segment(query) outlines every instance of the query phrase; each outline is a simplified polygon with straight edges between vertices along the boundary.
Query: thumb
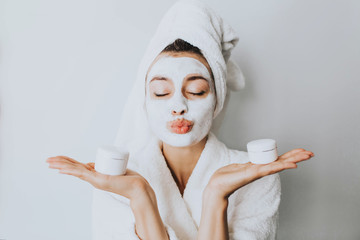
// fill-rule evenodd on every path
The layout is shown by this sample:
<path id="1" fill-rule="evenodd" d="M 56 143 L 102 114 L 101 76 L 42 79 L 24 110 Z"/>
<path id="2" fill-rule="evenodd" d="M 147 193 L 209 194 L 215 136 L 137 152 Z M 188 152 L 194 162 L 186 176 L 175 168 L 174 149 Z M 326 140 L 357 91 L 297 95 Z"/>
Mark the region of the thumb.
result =
<path id="1" fill-rule="evenodd" d="M 94 162 L 90 162 L 86 164 L 88 166 L 93 169 L 95 168 L 95 163 Z"/>
<path id="2" fill-rule="evenodd" d="M 83 164 L 86 169 L 92 172 L 93 172 L 97 171 L 95 169 L 95 163 L 91 162 L 88 163 L 84 164 Z"/>

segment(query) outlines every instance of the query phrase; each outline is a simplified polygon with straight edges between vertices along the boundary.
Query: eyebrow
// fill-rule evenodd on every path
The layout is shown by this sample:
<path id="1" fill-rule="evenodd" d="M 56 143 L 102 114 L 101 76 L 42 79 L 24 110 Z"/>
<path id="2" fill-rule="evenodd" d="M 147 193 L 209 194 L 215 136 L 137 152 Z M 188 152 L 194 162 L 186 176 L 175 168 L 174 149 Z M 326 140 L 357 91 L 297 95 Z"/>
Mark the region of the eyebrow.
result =
<path id="1" fill-rule="evenodd" d="M 208 82 L 208 79 L 207 79 L 200 75 L 194 75 L 196 76 L 192 76 L 186 79 L 189 81 L 198 80 L 199 79 L 204 80 Z"/>
<path id="2" fill-rule="evenodd" d="M 152 78 L 149 83 L 155 80 L 160 80 L 167 81 L 168 79 L 169 78 L 156 76 Z"/>
<path id="3" fill-rule="evenodd" d="M 193 75 L 195 76 L 191 76 L 186 79 L 189 81 L 200 80 L 204 80 L 208 82 L 208 79 L 207 79 L 201 75 Z M 166 81 L 169 79 L 165 77 L 156 76 L 152 78 L 149 83 L 155 80 L 161 80 Z"/>

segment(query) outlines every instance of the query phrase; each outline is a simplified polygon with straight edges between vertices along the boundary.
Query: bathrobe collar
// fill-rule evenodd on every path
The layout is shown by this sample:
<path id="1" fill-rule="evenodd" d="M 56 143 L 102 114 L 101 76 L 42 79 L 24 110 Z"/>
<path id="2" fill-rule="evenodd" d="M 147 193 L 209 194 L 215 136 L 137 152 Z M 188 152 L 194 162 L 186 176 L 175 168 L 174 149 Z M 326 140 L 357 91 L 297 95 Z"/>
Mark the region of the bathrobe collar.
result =
<path id="1" fill-rule="evenodd" d="M 214 171 L 221 167 L 228 159 L 225 145 L 217 139 L 214 134 L 210 131 L 207 141 L 199 159 L 187 183 L 183 196 L 182 196 L 167 164 L 161 150 L 162 142 L 155 137 L 153 137 L 138 159 L 138 170 L 141 175 L 146 178 L 155 192 L 157 199 L 160 214 L 163 220 L 176 230 L 179 239 L 196 239 L 198 228 L 200 221 L 202 197 L 202 193 Z"/>

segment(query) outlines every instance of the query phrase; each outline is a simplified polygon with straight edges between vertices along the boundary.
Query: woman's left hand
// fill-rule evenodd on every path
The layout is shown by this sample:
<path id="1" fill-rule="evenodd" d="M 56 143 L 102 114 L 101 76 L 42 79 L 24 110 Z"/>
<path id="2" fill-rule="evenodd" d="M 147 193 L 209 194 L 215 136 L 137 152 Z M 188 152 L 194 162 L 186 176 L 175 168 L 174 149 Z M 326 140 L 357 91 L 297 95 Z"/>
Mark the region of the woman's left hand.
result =
<path id="1" fill-rule="evenodd" d="M 226 199 L 234 192 L 238 189 L 245 185 L 254 181 L 262 177 L 276 173 L 282 171 L 286 169 L 290 169 L 297 168 L 296 163 L 309 159 L 314 156 L 314 153 L 301 148 L 297 148 L 299 149 L 294 149 L 278 157 L 276 161 L 266 164 L 254 164 L 250 162 L 243 164 L 231 164 L 223 167 L 217 170 L 212 176 L 206 188 L 206 192 L 211 193 L 212 196 L 216 195 L 216 198 Z"/>

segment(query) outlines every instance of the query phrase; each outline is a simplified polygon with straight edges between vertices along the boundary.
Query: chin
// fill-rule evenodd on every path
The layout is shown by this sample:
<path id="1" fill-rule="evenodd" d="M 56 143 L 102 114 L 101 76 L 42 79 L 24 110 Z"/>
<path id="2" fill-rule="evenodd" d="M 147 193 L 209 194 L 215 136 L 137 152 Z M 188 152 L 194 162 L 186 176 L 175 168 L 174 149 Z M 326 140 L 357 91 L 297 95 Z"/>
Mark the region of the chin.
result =
<path id="1" fill-rule="evenodd" d="M 163 134 L 159 135 L 158 136 L 159 139 L 165 143 L 174 147 L 185 147 L 197 144 L 198 143 L 207 135 L 209 131 L 205 131 L 205 132 L 200 134 L 192 131 L 195 129 L 191 129 L 193 130 L 185 134 L 179 134 L 173 133 L 169 131 Z"/>

